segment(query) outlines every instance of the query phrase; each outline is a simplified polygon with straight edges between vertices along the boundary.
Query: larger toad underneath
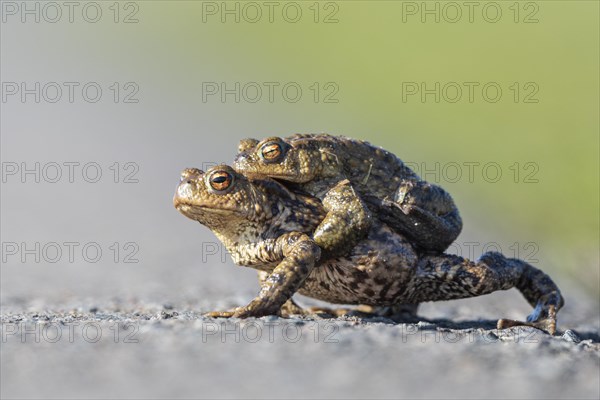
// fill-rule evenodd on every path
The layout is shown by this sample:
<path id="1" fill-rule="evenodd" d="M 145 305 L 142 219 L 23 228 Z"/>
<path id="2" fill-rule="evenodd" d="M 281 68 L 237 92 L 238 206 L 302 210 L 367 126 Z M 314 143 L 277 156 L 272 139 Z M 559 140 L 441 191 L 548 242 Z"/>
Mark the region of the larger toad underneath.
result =
<path id="1" fill-rule="evenodd" d="M 217 312 L 210 315 L 228 317 L 257 317 L 279 313 L 295 293 L 334 303 L 386 306 L 472 297 L 516 287 L 535 309 L 525 322 L 502 319 L 498 324 L 499 328 L 515 325 L 531 325 L 554 334 L 556 327 L 556 313 L 564 303 L 558 288 L 546 274 L 521 260 L 508 258 L 499 253 L 491 252 L 485 254 L 476 262 L 453 255 L 420 255 L 406 238 L 375 218 L 366 236 L 344 256 L 321 261 L 321 250 L 310 235 L 327 214 L 322 204 L 317 198 L 291 191 L 275 181 L 268 179 L 250 180 L 226 165 L 210 168 L 206 173 L 196 169 L 188 169 L 183 172 L 174 197 L 174 205 L 184 215 L 208 227 L 223 242 L 236 264 L 251 267 L 261 271 L 262 278 L 260 294 L 247 305 L 230 312 Z"/>

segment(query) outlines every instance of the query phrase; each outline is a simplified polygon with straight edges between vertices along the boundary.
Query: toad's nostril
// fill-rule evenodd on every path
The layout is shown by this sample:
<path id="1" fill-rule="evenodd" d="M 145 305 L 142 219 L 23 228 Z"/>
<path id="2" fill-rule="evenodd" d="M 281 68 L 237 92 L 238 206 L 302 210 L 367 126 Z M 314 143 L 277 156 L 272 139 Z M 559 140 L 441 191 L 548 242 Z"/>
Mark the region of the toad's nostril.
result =
<path id="1" fill-rule="evenodd" d="M 234 161 L 234 164 L 237 165 L 246 163 L 246 162 L 248 158 L 246 153 L 241 153 L 237 155 Z"/>
<path id="2" fill-rule="evenodd" d="M 186 182 L 187 184 L 191 184 L 193 182 L 191 180 L 187 180 Z"/>

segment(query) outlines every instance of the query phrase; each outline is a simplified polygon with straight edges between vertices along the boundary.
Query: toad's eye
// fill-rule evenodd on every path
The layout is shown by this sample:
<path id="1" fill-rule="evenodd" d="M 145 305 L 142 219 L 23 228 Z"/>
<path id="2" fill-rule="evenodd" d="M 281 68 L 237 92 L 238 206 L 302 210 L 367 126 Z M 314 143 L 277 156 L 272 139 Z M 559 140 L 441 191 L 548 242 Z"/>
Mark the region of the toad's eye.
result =
<path id="1" fill-rule="evenodd" d="M 283 150 L 281 144 L 276 142 L 269 142 L 262 146 L 260 153 L 261 156 L 264 161 L 269 163 L 278 161 L 283 154 Z"/>
<path id="2" fill-rule="evenodd" d="M 228 189 L 231 185 L 233 181 L 233 176 L 229 172 L 223 171 L 216 171 L 210 176 L 209 181 L 211 188 L 216 191 L 224 191 Z"/>

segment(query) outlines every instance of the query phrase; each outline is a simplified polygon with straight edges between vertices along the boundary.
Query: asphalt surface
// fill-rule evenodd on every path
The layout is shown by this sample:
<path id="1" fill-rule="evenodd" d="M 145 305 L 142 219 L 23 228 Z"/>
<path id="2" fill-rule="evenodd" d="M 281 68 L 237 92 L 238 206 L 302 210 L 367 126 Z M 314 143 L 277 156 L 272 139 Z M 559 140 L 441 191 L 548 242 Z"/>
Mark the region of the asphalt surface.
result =
<path id="1" fill-rule="evenodd" d="M 553 337 L 531 327 L 495 331 L 495 320 L 500 317 L 523 318 L 531 310 L 517 291 L 511 290 L 474 299 L 423 304 L 419 321 L 396 324 L 384 318 L 361 318 L 354 316 L 331 319 L 284 319 L 272 317 L 243 320 L 209 319 L 202 316 L 202 312 L 244 304 L 256 290 L 248 280 L 248 285 L 215 286 L 206 281 L 196 296 L 190 295 L 184 283 L 177 290 L 180 296 L 147 293 L 135 298 L 121 296 L 118 282 L 112 297 L 95 296 L 92 287 L 88 295 L 57 293 L 39 299 L 33 289 L 30 296 L 4 294 L 2 302 L 2 398 L 364 398 L 600 398 L 599 320 L 597 303 L 573 288 L 564 292 L 568 303 L 559 315 L 559 332 Z M 98 281 L 95 291 L 106 291 L 108 283 Z M 301 297 L 302 304 L 311 304 L 310 300 Z"/>

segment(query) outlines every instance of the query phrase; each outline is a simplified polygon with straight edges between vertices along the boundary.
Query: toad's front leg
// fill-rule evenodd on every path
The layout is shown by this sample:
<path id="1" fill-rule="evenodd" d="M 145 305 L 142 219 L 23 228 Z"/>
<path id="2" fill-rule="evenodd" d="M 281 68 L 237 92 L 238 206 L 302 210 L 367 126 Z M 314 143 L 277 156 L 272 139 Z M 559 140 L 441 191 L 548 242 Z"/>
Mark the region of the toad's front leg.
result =
<path id="1" fill-rule="evenodd" d="M 322 201 L 327 214 L 323 220 L 315 230 L 313 236 L 315 241 L 319 246 L 323 253 L 323 259 L 328 259 L 344 255 L 349 251 L 363 238 L 367 235 L 372 223 L 372 217 L 371 212 L 353 188 L 349 180 L 346 179 L 341 181 L 326 194 Z"/>
<path id="2" fill-rule="evenodd" d="M 274 240 L 269 240 L 252 245 L 256 251 L 251 255 L 245 255 L 245 249 L 240 249 L 236 262 L 240 264 L 255 264 L 259 262 L 267 263 L 280 262 L 263 282 L 258 296 L 247 305 L 228 312 L 218 312 L 206 314 L 210 316 L 219 317 L 236 317 L 240 318 L 257 317 L 268 315 L 278 315 L 282 306 L 302 285 L 320 258 L 320 248 L 310 237 L 301 233 L 294 232 L 285 234 Z"/>

